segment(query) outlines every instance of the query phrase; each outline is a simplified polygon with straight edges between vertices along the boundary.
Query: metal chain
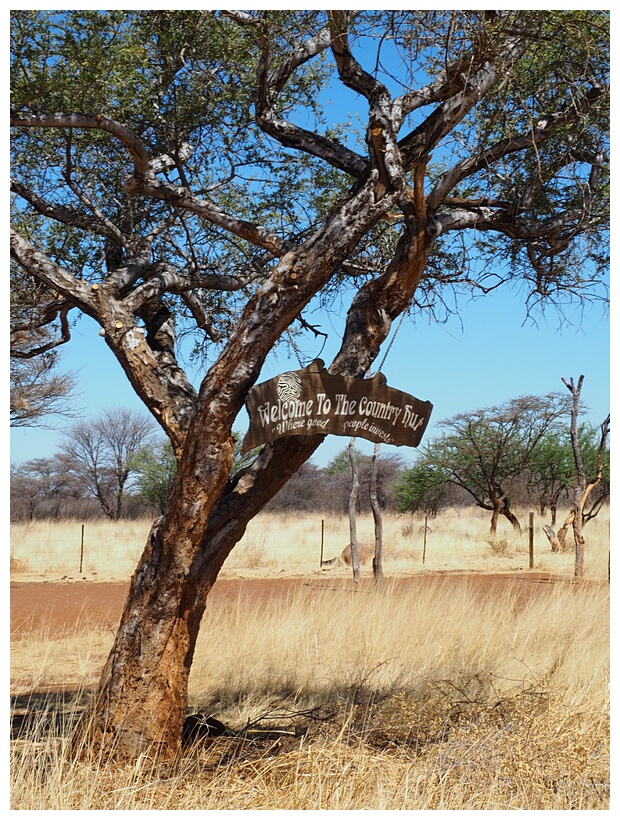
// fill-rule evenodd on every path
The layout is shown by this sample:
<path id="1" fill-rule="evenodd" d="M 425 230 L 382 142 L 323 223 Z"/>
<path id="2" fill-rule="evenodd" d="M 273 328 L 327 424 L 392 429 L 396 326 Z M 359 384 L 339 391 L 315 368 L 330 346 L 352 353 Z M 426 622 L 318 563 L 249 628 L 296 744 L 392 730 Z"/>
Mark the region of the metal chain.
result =
<path id="1" fill-rule="evenodd" d="M 381 372 L 386 360 L 389 353 L 399 331 L 405 316 L 404 310 L 400 318 L 399 322 L 390 342 L 385 352 L 382 360 L 380 364 L 377 372 Z M 367 378 L 368 376 L 371 374 L 367 374 Z"/>

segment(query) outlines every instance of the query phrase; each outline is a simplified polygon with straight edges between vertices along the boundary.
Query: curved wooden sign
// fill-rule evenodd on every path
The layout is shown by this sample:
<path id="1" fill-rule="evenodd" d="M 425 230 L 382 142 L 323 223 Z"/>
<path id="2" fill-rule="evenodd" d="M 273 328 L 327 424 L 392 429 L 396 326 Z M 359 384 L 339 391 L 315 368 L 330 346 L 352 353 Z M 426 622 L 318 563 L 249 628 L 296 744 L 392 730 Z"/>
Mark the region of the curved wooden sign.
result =
<path id="1" fill-rule="evenodd" d="M 423 402 L 404 392 L 388 387 L 385 377 L 380 373 L 369 379 L 355 379 L 329 374 L 322 360 L 317 359 L 307 367 L 296 371 L 289 371 L 253 387 L 248 393 L 246 404 L 250 419 L 250 426 L 243 443 L 243 452 L 283 436 L 326 434 L 362 437 L 376 443 L 416 447 L 420 442 L 429 420 L 433 405 L 429 402 Z"/>

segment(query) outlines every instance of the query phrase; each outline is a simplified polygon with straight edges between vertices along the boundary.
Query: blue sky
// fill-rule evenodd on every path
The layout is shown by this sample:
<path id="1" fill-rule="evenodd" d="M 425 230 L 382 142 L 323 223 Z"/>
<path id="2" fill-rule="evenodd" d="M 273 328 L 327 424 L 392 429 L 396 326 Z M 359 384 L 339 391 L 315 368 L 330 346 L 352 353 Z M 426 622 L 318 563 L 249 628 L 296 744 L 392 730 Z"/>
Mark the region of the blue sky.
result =
<path id="1" fill-rule="evenodd" d="M 519 297 L 505 289 L 464 305 L 459 317 L 452 317 L 445 326 L 404 320 L 382 369 L 390 385 L 435 405 L 425 436 L 425 442 L 437 431 L 437 421 L 457 414 L 502 403 L 517 396 L 567 391 L 560 378 L 585 376 L 582 398 L 590 409 L 586 416 L 596 426 L 606 417 L 610 406 L 610 363 L 609 322 L 601 305 L 587 305 L 584 315 L 575 314 L 575 326 L 558 329 L 556 315 L 551 311 L 547 322 L 540 316 L 537 327 L 525 319 L 525 309 Z M 119 365 L 98 333 L 98 325 L 84 316 L 73 331 L 72 340 L 64 349 L 62 361 L 64 369 L 78 373 L 80 394 L 76 402 L 87 418 L 96 417 L 104 408 L 123 407 L 146 412 Z M 60 421 L 58 429 L 12 429 L 11 434 L 11 461 L 16 462 L 53 455 L 62 437 L 62 428 L 71 423 Z M 345 300 L 337 315 L 307 313 L 306 318 L 329 336 L 321 353 L 322 340 L 309 339 L 302 349 L 307 357 L 320 356 L 328 363 L 337 351 L 347 304 Z M 300 364 L 283 351 L 272 354 L 259 378 L 261 382 L 285 370 L 300 368 Z M 314 462 L 323 467 L 348 444 L 348 438 L 329 436 L 315 455 Z M 415 449 L 384 446 L 381 453 L 398 453 L 408 463 L 415 458 Z M 236 426 L 240 431 L 247 427 L 247 412 L 242 410 Z M 372 453 L 372 444 L 359 438 L 359 450 Z"/>
<path id="2" fill-rule="evenodd" d="M 586 305 L 583 315 L 578 311 L 560 331 L 556 314 L 551 310 L 546 318 L 537 315 L 537 326 L 526 320 L 523 299 L 505 287 L 473 302 L 462 301 L 460 313 L 442 325 L 404 320 L 382 370 L 391 385 L 435 406 L 425 437 L 425 442 L 437 431 L 437 421 L 457 414 L 502 403 L 518 396 L 567 391 L 560 378 L 585 376 L 582 398 L 589 408 L 586 417 L 597 426 L 610 410 L 610 362 L 609 321 L 601 304 Z M 73 331 L 71 343 L 63 348 L 62 368 L 77 373 L 80 394 L 75 401 L 86 419 L 95 417 L 105 408 L 124 407 L 147 413 L 98 331 L 97 324 L 83 316 Z M 10 430 L 11 462 L 53 456 L 70 421 L 58 420 L 56 429 L 23 428 Z M 348 302 L 345 296 L 336 316 L 305 311 L 304 317 L 329 335 L 322 351 L 323 338 L 307 340 L 302 349 L 308 359 L 320 355 L 328 364 L 338 350 Z M 300 362 L 281 351 L 271 355 L 259 380 L 264 381 L 283 371 L 300 367 Z M 321 467 L 346 446 L 348 439 L 330 436 L 313 458 Z M 352 112 L 365 110 L 365 102 L 341 89 L 335 104 L 340 119 L 343 104 Z M 409 462 L 415 457 L 415 450 L 382 446 L 382 453 L 396 452 Z M 247 413 L 243 410 L 235 427 L 243 432 L 247 424 Z M 359 439 L 360 450 L 372 452 L 372 443 Z M 378 360 L 382 360 L 390 336 Z"/>

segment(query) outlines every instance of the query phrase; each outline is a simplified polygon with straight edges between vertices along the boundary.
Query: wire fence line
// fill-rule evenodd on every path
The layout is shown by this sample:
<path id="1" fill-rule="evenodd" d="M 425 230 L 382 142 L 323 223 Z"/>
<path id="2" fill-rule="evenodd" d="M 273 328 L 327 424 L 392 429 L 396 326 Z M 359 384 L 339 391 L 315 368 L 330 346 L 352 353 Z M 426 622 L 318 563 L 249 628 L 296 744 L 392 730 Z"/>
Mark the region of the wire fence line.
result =
<path id="1" fill-rule="evenodd" d="M 547 520 L 531 512 L 521 516 L 529 522 L 520 534 L 503 527 L 491 538 L 487 517 L 469 512 L 434 517 L 421 515 L 385 516 L 383 553 L 386 574 L 426 571 L 517 571 L 537 569 L 562 574 L 571 574 L 572 550 L 553 554 L 542 527 Z M 29 525 L 11 525 L 11 577 L 52 576 L 59 579 L 128 580 L 135 569 L 145 544 L 151 521 L 125 522 L 34 522 Z M 273 515 L 260 516 L 251 522 L 244 537 L 233 550 L 224 565 L 222 575 L 301 574 L 348 572 L 347 564 L 339 558 L 349 543 L 348 520 L 343 516 L 280 516 Z M 609 519 L 608 515 L 590 522 L 586 530 L 586 574 L 596 577 L 607 577 L 609 561 Z M 361 516 L 357 523 L 358 540 L 364 554 L 363 569 L 370 564 L 375 541 L 372 516 Z"/>

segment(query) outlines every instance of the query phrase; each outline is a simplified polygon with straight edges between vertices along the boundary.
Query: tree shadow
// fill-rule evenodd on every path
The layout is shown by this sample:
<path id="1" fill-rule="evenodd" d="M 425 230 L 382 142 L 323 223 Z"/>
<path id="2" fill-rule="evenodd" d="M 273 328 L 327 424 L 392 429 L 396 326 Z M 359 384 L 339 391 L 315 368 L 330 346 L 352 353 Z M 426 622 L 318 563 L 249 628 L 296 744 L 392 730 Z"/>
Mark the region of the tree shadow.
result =
<path id="1" fill-rule="evenodd" d="M 37 691 L 11 696 L 10 703 L 10 740 L 41 738 L 52 736 L 64 736 L 70 733 L 93 693 L 90 689 L 81 688 L 77 689 L 64 689 L 57 691 Z"/>

